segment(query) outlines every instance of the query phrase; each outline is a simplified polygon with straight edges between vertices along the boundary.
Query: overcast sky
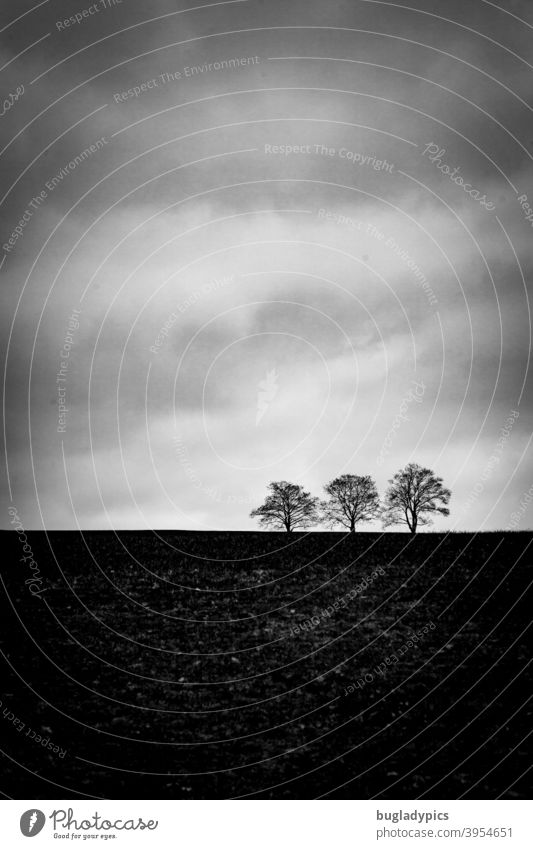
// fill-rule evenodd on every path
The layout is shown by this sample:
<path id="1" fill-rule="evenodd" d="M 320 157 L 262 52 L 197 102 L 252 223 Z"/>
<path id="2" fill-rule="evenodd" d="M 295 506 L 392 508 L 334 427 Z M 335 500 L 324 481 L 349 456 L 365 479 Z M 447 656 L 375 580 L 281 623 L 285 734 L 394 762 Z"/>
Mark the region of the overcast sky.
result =
<path id="1" fill-rule="evenodd" d="M 248 0 L 194 5 L 180 1 L 16 2 L 2 8 L 2 201 L 0 325 L 4 342 L 7 482 L 2 524 L 9 526 L 8 506 L 14 503 L 25 527 L 253 529 L 248 513 L 262 501 L 269 480 L 290 479 L 321 496 L 323 484 L 340 473 L 371 474 L 383 494 L 390 475 L 411 460 L 433 468 L 453 491 L 450 517 L 436 522 L 436 529 L 532 528 L 533 510 L 523 501 L 531 480 L 531 381 L 529 375 L 532 223 L 526 203 L 533 205 L 531 91 L 533 10 L 526 1 L 413 0 L 409 7 L 375 0 Z"/>

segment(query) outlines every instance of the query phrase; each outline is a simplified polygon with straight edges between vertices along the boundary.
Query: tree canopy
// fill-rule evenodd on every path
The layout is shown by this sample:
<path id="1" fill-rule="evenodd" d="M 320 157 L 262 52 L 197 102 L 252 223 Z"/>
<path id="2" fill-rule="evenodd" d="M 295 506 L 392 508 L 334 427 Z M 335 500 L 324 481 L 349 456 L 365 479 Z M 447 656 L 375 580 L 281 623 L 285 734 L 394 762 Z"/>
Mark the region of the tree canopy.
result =
<path id="1" fill-rule="evenodd" d="M 253 510 L 249 515 L 253 518 L 258 518 L 261 525 L 273 528 L 284 529 L 288 532 L 308 527 L 319 522 L 319 514 L 318 509 L 319 499 L 312 496 L 300 486 L 286 481 L 277 481 L 269 484 L 269 494 L 261 506 Z"/>
<path id="2" fill-rule="evenodd" d="M 360 476 L 349 474 L 344 474 L 330 481 L 324 488 L 329 498 L 322 503 L 323 517 L 326 523 L 332 526 L 342 525 L 354 533 L 357 523 L 369 521 L 378 515 L 380 506 L 379 497 L 375 483 L 370 476 Z"/>
<path id="3" fill-rule="evenodd" d="M 450 511 L 447 506 L 451 497 L 451 491 L 444 487 L 442 478 L 436 476 L 432 470 L 422 467 L 415 463 L 409 463 L 405 468 L 396 473 L 389 483 L 382 514 L 383 523 L 385 527 L 397 524 L 407 524 L 411 533 L 416 533 L 417 527 L 432 524 L 432 515 L 437 514 L 448 516 Z"/>
<path id="4" fill-rule="evenodd" d="M 381 506 L 375 482 L 370 475 L 343 474 L 330 481 L 324 488 L 328 499 L 320 501 L 301 486 L 284 480 L 269 483 L 269 493 L 262 505 L 251 512 L 250 517 L 259 519 L 261 525 L 290 532 L 325 522 L 330 526 L 343 526 L 351 532 L 355 531 L 358 524 L 380 517 L 385 527 L 404 523 L 414 535 L 420 526 L 431 525 L 434 515 L 448 516 L 451 491 L 443 485 L 443 480 L 430 469 L 410 462 L 389 480 L 384 500 Z"/>

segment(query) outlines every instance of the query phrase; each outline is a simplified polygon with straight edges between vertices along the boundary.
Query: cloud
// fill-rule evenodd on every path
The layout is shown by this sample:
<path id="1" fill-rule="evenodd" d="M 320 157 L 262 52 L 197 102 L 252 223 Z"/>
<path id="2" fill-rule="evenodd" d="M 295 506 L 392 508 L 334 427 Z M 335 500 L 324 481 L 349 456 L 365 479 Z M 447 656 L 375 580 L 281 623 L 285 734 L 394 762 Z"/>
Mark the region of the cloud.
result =
<path id="1" fill-rule="evenodd" d="M 525 29 L 507 19 L 505 50 L 492 41 L 504 11 L 485 8 L 483 17 L 454 1 L 445 12 L 458 26 L 418 12 L 373 4 L 233 4 L 135 25 L 169 12 L 159 1 L 148 12 L 123 5 L 63 32 L 54 22 L 72 13 L 67 3 L 35 12 L 32 38 L 51 32 L 28 56 L 7 66 L 7 90 L 24 80 L 25 94 L 9 115 L 10 143 L 4 155 L 4 245 L 27 209 L 32 213 L 4 259 L 0 319 L 5 340 L 12 324 L 6 382 L 8 463 L 13 491 L 28 527 L 44 522 L 48 527 L 176 525 L 195 527 L 253 527 L 247 515 L 271 479 L 292 478 L 315 490 L 344 470 L 375 474 L 381 489 L 395 469 L 412 458 L 435 466 L 457 490 L 456 504 L 466 501 L 499 426 L 521 397 L 529 347 L 530 228 L 513 190 L 533 196 L 525 107 L 527 67 L 513 53 L 525 55 Z M 524 442 L 528 395 L 522 395 L 521 419 L 494 482 L 517 477 L 490 516 L 490 527 L 504 522 L 524 481 L 513 465 Z M 375 460 L 411 382 L 423 379 L 427 393 L 395 436 L 394 449 L 379 468 Z M 58 374 L 71 309 L 81 310 L 66 370 L 67 428 L 58 432 Z M 430 142 L 445 150 L 440 159 L 496 204 L 491 214 L 422 152 Z M 256 425 L 259 384 L 274 369 L 278 378 L 275 396 Z M 498 492 L 491 481 L 486 500 L 460 521 L 482 522 Z M 233 56 L 259 56 L 259 62 L 216 71 L 208 65 Z M 14 28 L 4 62 L 29 43 L 23 26 Z M 113 97 L 151 79 L 158 83 L 123 100 Z M 98 138 L 107 140 L 98 150 L 74 162 Z M 204 70 L 189 76 L 182 71 L 192 64 Z M 51 191 L 46 184 L 59 174 L 63 176 Z M 45 189 L 41 204 L 29 205 Z M 70 489 L 65 485 L 64 449 Z"/>

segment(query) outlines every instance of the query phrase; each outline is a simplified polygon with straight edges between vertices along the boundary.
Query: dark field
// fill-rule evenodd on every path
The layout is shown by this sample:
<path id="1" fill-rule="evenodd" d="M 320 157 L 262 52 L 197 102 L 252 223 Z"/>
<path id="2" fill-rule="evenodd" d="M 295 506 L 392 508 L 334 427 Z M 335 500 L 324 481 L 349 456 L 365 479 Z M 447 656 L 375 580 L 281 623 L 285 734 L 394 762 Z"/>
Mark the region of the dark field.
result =
<path id="1" fill-rule="evenodd" d="M 528 798 L 531 759 L 527 736 L 532 724 L 528 628 L 531 617 L 532 534 L 432 534 L 291 534 L 265 533 L 86 533 L 27 533 L 45 592 L 34 598 L 23 581 L 31 577 L 16 534 L 2 533 L 2 704 L 3 794 L 16 798 L 316 798 Z M 37 741 L 28 728 L 62 750 L 62 756 Z M 315 616 L 315 624 L 302 629 L 301 622 Z"/>

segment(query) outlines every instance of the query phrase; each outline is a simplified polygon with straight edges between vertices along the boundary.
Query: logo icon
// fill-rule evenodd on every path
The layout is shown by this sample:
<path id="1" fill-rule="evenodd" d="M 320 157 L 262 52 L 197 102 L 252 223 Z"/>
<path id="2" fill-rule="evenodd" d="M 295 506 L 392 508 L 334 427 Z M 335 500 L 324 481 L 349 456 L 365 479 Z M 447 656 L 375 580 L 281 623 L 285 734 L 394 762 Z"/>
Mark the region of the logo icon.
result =
<path id="1" fill-rule="evenodd" d="M 27 837 L 32 837 L 40 833 L 46 822 L 46 818 L 43 812 L 37 809 L 30 809 L 22 814 L 20 821 L 20 828 L 23 835 Z"/>
<path id="2" fill-rule="evenodd" d="M 257 427 L 267 411 L 270 405 L 275 398 L 278 392 L 278 382 L 277 384 L 278 375 L 275 368 L 267 372 L 265 379 L 259 382 L 258 386 L 257 405 L 256 419 L 255 423 Z"/>

